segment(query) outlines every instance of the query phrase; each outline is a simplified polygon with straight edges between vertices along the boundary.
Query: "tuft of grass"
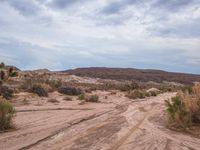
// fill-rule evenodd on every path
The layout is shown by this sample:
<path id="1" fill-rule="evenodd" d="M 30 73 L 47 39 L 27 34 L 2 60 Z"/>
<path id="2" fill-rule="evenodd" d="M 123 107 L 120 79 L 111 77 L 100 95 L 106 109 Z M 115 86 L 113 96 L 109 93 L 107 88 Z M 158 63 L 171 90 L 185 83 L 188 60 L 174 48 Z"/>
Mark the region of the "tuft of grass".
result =
<path id="1" fill-rule="evenodd" d="M 15 112 L 14 108 L 8 101 L 1 99 L 0 100 L 0 129 L 1 131 L 9 129 L 13 127 L 12 120 Z"/>

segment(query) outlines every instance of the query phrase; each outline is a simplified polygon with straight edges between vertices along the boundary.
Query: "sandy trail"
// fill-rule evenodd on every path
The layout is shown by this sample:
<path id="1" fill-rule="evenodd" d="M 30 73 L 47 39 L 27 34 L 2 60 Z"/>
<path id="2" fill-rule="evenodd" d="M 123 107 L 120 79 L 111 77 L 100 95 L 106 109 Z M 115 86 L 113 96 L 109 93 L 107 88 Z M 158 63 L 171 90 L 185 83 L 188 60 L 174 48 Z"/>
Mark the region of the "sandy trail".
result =
<path id="1" fill-rule="evenodd" d="M 46 149 L 51 150 L 55 150 L 59 149 L 64 150 L 139 150 L 143 149 L 152 150 L 156 149 L 161 150 L 198 150 L 200 146 L 200 139 L 182 133 L 169 130 L 165 127 L 163 120 L 164 115 L 164 100 L 175 95 L 175 93 L 167 93 L 161 94 L 156 97 L 153 97 L 142 100 L 130 100 L 121 93 L 114 95 L 109 94 L 109 92 L 99 92 L 101 103 L 87 103 L 84 105 L 78 105 L 78 101 L 72 101 L 68 102 L 60 101 L 60 103 L 55 105 L 47 103 L 41 106 L 30 105 L 26 106 L 17 106 L 17 115 L 15 119 L 15 123 L 17 126 L 17 130 L 0 134 L 0 149 L 7 150 L 25 149 L 41 150 Z M 104 96 L 108 96 L 108 99 L 104 99 Z"/>

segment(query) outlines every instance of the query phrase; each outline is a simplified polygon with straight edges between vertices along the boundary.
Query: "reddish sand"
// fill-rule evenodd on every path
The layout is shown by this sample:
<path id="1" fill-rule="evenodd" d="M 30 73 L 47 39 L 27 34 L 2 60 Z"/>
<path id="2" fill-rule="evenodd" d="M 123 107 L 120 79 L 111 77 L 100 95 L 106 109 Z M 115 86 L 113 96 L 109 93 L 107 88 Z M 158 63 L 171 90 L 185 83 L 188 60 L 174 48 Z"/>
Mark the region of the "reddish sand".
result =
<path id="1" fill-rule="evenodd" d="M 152 97 L 140 100 L 131 100 L 125 97 L 123 93 L 112 94 L 109 92 L 98 91 L 97 93 L 100 97 L 100 103 L 86 103 L 83 105 L 79 105 L 80 101 L 76 100 L 76 97 L 73 97 L 73 101 L 68 101 L 64 100 L 65 96 L 56 92 L 50 94 L 48 98 L 39 98 L 26 93 L 21 93 L 16 96 L 13 102 L 16 107 L 17 112 L 14 121 L 16 128 L 16 130 L 3 133 L 0 134 L 0 150 L 15 150 L 19 149 L 48 150 L 117 150 L 155 150 L 198 150 L 200 147 L 200 139 L 180 132 L 171 131 L 165 127 L 164 116 L 164 100 L 175 95 L 175 93 L 167 93 L 161 94 L 156 97 Z M 50 99 L 55 99 L 59 102 L 55 103 L 47 101 Z"/>

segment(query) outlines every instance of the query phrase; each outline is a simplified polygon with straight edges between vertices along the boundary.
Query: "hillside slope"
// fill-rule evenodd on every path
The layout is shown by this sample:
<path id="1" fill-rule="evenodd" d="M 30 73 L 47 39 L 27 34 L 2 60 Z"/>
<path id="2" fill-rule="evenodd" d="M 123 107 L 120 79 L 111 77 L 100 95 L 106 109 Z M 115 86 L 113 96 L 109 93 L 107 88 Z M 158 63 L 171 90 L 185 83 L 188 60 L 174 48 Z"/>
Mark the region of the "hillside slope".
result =
<path id="1" fill-rule="evenodd" d="M 163 81 L 176 82 L 189 84 L 196 81 L 199 82 L 200 82 L 200 75 L 193 74 L 179 73 L 168 72 L 159 70 L 142 69 L 128 68 L 110 68 L 96 67 L 93 67 L 89 68 L 79 68 L 72 70 L 67 70 L 63 72 L 79 76 L 84 76 L 98 78 L 106 79 L 125 80 L 135 80 L 145 82 L 150 81 L 161 82 Z"/>

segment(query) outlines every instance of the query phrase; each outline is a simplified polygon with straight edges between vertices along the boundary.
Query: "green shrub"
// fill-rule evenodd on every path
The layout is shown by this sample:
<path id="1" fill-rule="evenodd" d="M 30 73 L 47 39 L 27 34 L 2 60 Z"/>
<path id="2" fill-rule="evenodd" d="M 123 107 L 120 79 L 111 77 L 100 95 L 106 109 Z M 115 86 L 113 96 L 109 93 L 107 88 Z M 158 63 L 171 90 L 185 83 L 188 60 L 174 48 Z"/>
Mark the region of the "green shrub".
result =
<path id="1" fill-rule="evenodd" d="M 8 101 L 0 99 L 0 130 L 2 131 L 13 127 L 12 120 L 12 119 L 14 115 L 15 111 L 13 107 Z"/>
<path id="2" fill-rule="evenodd" d="M 44 96 L 42 97 L 47 97 L 48 96 L 48 92 L 39 84 L 36 84 L 31 87 L 30 92 L 34 93 L 41 97 Z"/>
<path id="3" fill-rule="evenodd" d="M 9 77 L 14 77 L 18 76 L 18 72 L 14 70 L 14 68 L 12 66 L 10 69 L 9 67 L 8 73 Z"/>
<path id="4" fill-rule="evenodd" d="M 168 120 L 170 124 L 172 124 L 177 127 L 181 127 L 185 128 L 189 120 L 187 120 L 187 113 L 184 108 L 182 102 L 181 97 L 179 96 L 174 96 L 176 97 L 172 97 L 171 100 L 167 100 L 165 101 L 167 113 L 168 113 Z"/>
<path id="5" fill-rule="evenodd" d="M 70 95 L 80 95 L 82 93 L 80 89 L 78 88 L 71 87 L 65 86 L 58 88 L 58 92 L 63 94 Z"/>
<path id="6" fill-rule="evenodd" d="M 13 95 L 13 90 L 8 88 L 7 86 L 2 86 L 1 84 L 0 89 L 0 96 L 1 96 L 6 99 L 11 99 Z"/>

